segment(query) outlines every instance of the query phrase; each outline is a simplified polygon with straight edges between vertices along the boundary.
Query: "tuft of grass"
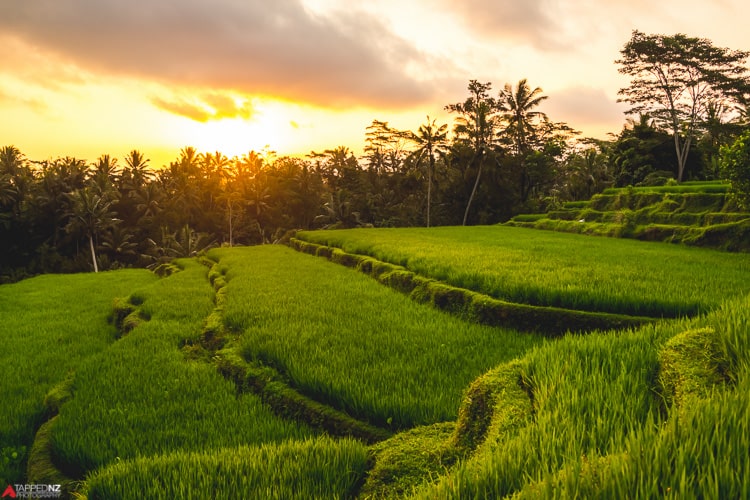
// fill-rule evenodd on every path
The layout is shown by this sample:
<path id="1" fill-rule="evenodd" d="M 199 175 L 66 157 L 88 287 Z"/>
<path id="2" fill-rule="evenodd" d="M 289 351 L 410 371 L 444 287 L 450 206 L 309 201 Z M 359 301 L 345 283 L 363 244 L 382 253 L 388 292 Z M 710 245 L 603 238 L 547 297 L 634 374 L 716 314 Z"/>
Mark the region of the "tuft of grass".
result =
<path id="1" fill-rule="evenodd" d="M 112 500 L 137 498 L 164 499 L 247 498 L 286 499 L 351 498 L 363 478 L 368 460 L 366 447 L 355 440 L 332 440 L 327 437 L 268 445 L 246 446 L 201 452 L 180 451 L 152 457 L 141 457 L 116 463 L 91 475 L 84 493 L 89 500 Z"/>
<path id="2" fill-rule="evenodd" d="M 463 451 L 453 446 L 451 440 L 455 425 L 451 423 L 440 423 L 427 426 L 419 427 L 400 433 L 389 439 L 373 445 L 369 449 L 374 463 L 367 473 L 366 481 L 359 493 L 359 498 L 378 499 L 388 499 L 405 497 L 414 492 L 422 485 L 428 483 L 443 474 L 457 463 L 463 456 Z"/>
<path id="3" fill-rule="evenodd" d="M 724 359 L 718 345 L 716 332 L 710 326 L 696 329 L 690 329 L 671 338 L 660 351 L 660 370 L 659 379 L 666 405 L 671 406 L 683 407 L 690 404 L 694 398 L 706 397 L 715 386 L 721 385 L 727 382 L 728 360 Z"/>

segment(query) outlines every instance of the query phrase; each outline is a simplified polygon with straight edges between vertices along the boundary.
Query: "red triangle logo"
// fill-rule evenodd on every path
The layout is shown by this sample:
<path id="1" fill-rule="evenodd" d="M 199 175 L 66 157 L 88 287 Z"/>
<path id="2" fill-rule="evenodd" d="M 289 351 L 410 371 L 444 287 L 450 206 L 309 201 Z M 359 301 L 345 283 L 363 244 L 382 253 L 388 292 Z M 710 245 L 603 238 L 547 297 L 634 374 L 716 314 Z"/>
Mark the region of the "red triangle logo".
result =
<path id="1" fill-rule="evenodd" d="M 8 496 L 11 498 L 16 498 L 17 496 L 15 491 L 12 486 L 12 485 L 9 484 L 6 489 L 2 494 L 2 498 L 4 498 Z"/>

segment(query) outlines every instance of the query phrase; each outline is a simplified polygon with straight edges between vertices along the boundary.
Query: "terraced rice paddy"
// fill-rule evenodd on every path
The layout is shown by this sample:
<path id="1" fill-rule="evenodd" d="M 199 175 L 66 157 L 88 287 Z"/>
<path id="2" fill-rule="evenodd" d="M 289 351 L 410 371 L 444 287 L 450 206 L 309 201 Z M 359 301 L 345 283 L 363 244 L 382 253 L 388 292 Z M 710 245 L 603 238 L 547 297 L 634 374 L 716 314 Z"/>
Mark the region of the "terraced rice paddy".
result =
<path id="1" fill-rule="evenodd" d="M 750 301 L 747 256 L 637 242 L 493 227 L 303 233 L 302 237 L 398 264 L 428 277 L 505 298 L 585 309 L 686 317 L 660 320 L 638 328 L 548 339 L 503 328 L 476 325 L 418 303 L 355 270 L 280 246 L 215 249 L 206 258 L 178 260 L 176 273 L 161 279 L 145 271 L 125 270 L 95 275 L 46 276 L 0 287 L 0 357 L 9 369 L 0 383 L 0 484 L 59 483 L 83 498 L 397 498 L 750 498 Z M 320 423 L 328 410 L 381 431 L 375 444 L 347 436 L 347 426 L 331 431 Z M 295 414 L 287 405 L 309 405 Z"/>
<path id="2" fill-rule="evenodd" d="M 242 354 L 247 358 L 269 364 L 287 375 L 295 386 L 305 393 L 374 424 L 395 429 L 455 419 L 463 388 L 473 379 L 496 364 L 516 357 L 542 341 L 538 337 L 509 330 L 468 324 L 446 314 L 405 300 L 401 295 L 356 272 L 279 246 L 268 246 L 260 248 L 214 250 L 210 254 L 226 272 L 227 298 L 224 315 L 227 326 L 239 334 Z"/>
<path id="3" fill-rule="evenodd" d="M 727 298 L 742 296 L 750 291 L 750 257 L 746 254 L 731 254 L 702 249 L 618 239 L 594 238 L 581 235 L 549 232 L 502 226 L 450 227 L 394 229 L 389 228 L 302 232 L 297 237 L 306 241 L 341 248 L 346 252 L 371 256 L 383 261 L 403 266 L 415 273 L 512 302 L 593 311 L 660 317 L 676 317 L 707 312 Z"/>

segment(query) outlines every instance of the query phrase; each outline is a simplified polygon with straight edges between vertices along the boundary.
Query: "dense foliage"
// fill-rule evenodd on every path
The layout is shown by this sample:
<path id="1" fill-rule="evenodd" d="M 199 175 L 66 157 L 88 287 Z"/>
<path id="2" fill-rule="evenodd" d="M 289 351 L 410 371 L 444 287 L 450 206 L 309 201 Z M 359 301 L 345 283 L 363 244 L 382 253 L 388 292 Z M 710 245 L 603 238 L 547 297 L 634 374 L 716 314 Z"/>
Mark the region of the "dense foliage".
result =
<path id="1" fill-rule="evenodd" d="M 722 162 L 721 166 L 725 177 L 731 182 L 732 194 L 738 206 L 746 210 L 750 210 L 750 131 L 746 131 L 733 143 L 722 148 Z"/>

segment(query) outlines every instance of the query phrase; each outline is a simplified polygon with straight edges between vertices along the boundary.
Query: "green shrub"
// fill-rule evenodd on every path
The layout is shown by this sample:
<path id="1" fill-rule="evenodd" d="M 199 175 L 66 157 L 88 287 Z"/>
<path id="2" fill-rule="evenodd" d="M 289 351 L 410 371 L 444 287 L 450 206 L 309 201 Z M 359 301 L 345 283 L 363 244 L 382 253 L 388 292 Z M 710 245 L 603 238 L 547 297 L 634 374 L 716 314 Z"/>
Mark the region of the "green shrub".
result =
<path id="1" fill-rule="evenodd" d="M 534 222 L 540 219 L 547 217 L 547 214 L 541 213 L 543 214 L 520 214 L 513 217 L 512 220 L 514 222 Z"/>
<path id="2" fill-rule="evenodd" d="M 733 144 L 722 147 L 720 151 L 721 156 L 720 161 L 722 175 L 731 183 L 731 196 L 740 208 L 746 210 L 750 210 L 750 131 L 745 131 L 741 136 L 737 138 Z"/>

